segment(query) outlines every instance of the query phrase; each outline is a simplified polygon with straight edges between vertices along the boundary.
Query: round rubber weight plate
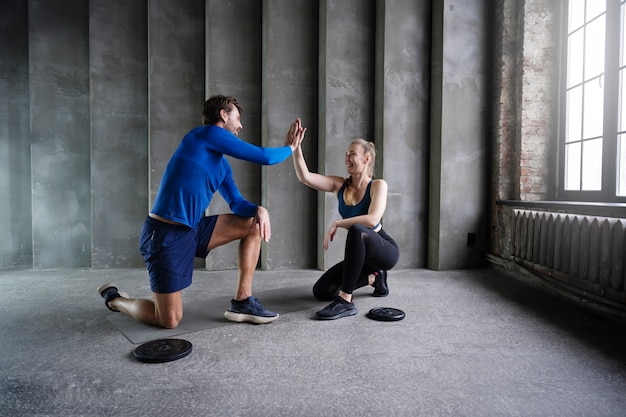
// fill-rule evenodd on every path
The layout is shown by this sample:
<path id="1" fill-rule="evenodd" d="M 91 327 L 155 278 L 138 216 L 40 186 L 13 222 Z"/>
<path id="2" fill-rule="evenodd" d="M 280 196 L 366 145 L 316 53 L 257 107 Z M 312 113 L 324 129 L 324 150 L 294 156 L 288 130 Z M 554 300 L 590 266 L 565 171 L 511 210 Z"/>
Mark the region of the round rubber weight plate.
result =
<path id="1" fill-rule="evenodd" d="M 371 309 L 366 316 L 374 320 L 383 321 L 397 321 L 401 320 L 405 317 L 405 313 L 401 310 L 395 308 L 387 307 L 379 307 Z"/>
<path id="2" fill-rule="evenodd" d="M 142 362 L 155 363 L 160 363 L 172 361 L 180 359 L 188 355 L 192 350 L 192 344 L 188 341 L 180 339 L 158 339 L 143 344 L 137 347 L 134 351 L 134 355 L 136 359 Z"/>

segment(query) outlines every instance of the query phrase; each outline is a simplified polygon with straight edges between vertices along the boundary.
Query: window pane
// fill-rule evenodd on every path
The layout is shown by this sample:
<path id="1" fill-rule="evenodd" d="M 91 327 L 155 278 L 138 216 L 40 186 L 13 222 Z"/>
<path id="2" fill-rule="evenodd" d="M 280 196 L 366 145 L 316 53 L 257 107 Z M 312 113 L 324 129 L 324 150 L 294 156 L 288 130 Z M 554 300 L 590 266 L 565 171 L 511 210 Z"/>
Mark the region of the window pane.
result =
<path id="1" fill-rule="evenodd" d="M 579 30 L 568 37 L 568 41 L 567 84 L 567 88 L 582 83 L 583 79 L 583 59 L 584 57 L 583 52 L 584 30 Z"/>
<path id="2" fill-rule="evenodd" d="M 584 12 L 585 0 L 570 0 L 569 3 L 568 33 L 570 33 L 577 28 L 581 26 L 584 22 Z"/>
<path id="3" fill-rule="evenodd" d="M 601 190 L 602 186 L 602 140 L 599 139 L 583 142 L 583 152 L 582 154 L 583 158 L 582 175 L 582 189 L 588 191 L 597 190 Z"/>
<path id="4" fill-rule="evenodd" d="M 617 160 L 616 163 L 616 192 L 617 196 L 626 197 L 626 133 L 626 97 L 626 69 L 623 68 L 619 70 L 618 112 Z M 620 13 L 621 17 L 620 22 L 621 39 L 620 52 L 620 67 L 626 65 L 626 31 L 624 26 L 626 19 L 626 5 L 623 1 L 620 7 Z"/>
<path id="5" fill-rule="evenodd" d="M 583 139 L 590 138 L 599 137 L 603 135 L 603 117 L 604 95 L 604 89 L 601 84 L 601 80 L 599 77 L 584 84 L 584 102 L 583 125 Z"/>
<path id="6" fill-rule="evenodd" d="M 626 196 L 626 135 L 621 133 L 618 137 L 618 147 L 617 176 L 617 194 L 620 196 Z"/>
<path id="7" fill-rule="evenodd" d="M 581 155 L 581 142 L 576 142 L 578 143 L 567 144 L 565 148 L 565 182 L 564 186 L 565 190 L 580 190 Z"/>
<path id="8" fill-rule="evenodd" d="M 605 36 L 605 16 L 603 16 L 588 24 L 585 30 L 585 70 L 584 74 L 585 80 L 588 80 L 603 73 L 604 72 Z"/>
<path id="9" fill-rule="evenodd" d="M 626 74 L 626 70 L 622 69 L 619 73 L 619 89 L 618 93 L 619 99 L 619 104 L 618 109 L 619 113 L 617 116 L 617 129 L 620 133 L 626 130 L 626 89 L 624 77 Z"/>
<path id="10" fill-rule="evenodd" d="M 620 9 L 621 13 L 621 57 L 620 61 L 621 65 L 622 66 L 626 65 L 626 30 L 624 30 L 624 24 L 626 17 L 626 5 L 622 4 Z"/>
<path id="11" fill-rule="evenodd" d="M 606 0 L 587 0 L 586 5 L 586 20 L 587 22 L 602 13 L 606 11 Z"/>
<path id="12" fill-rule="evenodd" d="M 567 92 L 566 115 L 566 135 L 565 142 L 579 141 L 583 138 L 581 137 L 582 115 L 582 86 L 575 87 L 577 88 L 572 89 Z"/>

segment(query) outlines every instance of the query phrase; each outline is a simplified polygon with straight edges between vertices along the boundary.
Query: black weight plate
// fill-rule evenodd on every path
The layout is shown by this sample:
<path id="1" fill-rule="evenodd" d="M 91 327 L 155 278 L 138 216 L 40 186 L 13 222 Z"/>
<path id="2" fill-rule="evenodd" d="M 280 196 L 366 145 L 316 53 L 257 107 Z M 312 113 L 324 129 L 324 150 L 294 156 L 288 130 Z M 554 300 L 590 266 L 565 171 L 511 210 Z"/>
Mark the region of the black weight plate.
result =
<path id="1" fill-rule="evenodd" d="M 401 310 L 395 308 L 387 307 L 378 307 L 372 309 L 368 312 L 367 317 L 374 320 L 383 321 L 397 321 L 401 320 L 405 317 L 405 313 Z"/>
<path id="2" fill-rule="evenodd" d="M 136 359 L 142 362 L 153 363 L 160 363 L 172 361 L 180 359 L 188 355 L 192 350 L 192 344 L 188 341 L 180 339 L 158 339 L 143 344 L 137 347 L 134 351 L 134 355 Z"/>

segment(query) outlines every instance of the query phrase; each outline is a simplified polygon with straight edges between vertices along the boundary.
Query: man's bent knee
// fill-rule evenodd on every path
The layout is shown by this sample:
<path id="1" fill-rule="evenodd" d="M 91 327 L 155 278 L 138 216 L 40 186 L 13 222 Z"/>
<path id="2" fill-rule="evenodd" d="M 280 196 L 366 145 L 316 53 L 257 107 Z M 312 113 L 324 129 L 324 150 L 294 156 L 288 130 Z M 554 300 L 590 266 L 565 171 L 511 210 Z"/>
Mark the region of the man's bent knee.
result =
<path id="1" fill-rule="evenodd" d="M 259 234 L 259 226 L 254 224 L 254 218 L 247 218 L 231 214 L 226 214 L 224 215 L 220 215 L 214 229 L 207 248 L 209 251 L 215 248 L 236 240 L 244 239 L 253 233 Z"/>
<path id="2" fill-rule="evenodd" d="M 253 223 L 255 224 L 249 224 L 248 229 L 249 232 L 248 233 L 246 237 L 249 236 L 255 236 L 261 238 L 260 233 L 260 227 L 258 223 Z M 250 220 L 253 221 L 254 221 L 254 219 Z"/>

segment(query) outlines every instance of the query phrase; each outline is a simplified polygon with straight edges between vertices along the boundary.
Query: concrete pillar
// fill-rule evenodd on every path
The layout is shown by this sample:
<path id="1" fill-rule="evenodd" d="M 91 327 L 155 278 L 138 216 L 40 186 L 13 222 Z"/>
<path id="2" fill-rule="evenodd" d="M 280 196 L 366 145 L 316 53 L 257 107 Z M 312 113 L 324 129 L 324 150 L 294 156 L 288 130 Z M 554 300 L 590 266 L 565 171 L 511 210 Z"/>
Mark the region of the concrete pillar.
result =
<path id="1" fill-rule="evenodd" d="M 149 172 L 150 208 L 152 207 L 165 167 L 184 135 L 193 128 L 201 124 L 202 107 L 205 97 L 204 13 L 205 7 L 203 0 L 184 0 L 173 2 L 166 0 L 149 0 L 148 4 L 149 18 L 148 22 L 149 102 Z M 204 267 L 204 260 L 198 260 L 195 267 Z"/>
<path id="2" fill-rule="evenodd" d="M 240 134 L 241 139 L 259 146 L 262 144 L 261 135 L 261 109 L 262 35 L 262 15 L 263 3 L 257 0 L 240 0 L 236 2 L 225 2 L 221 0 L 207 0 L 206 5 L 206 45 L 210 45 L 206 50 L 206 97 L 219 94 L 235 97 L 243 108 L 242 121 L 243 129 Z M 261 166 L 227 157 L 232 167 L 236 184 L 245 198 L 256 204 L 261 204 Z M 237 269 L 237 260 L 238 244 L 234 243 L 214 249 L 207 258 L 206 267 L 211 270 Z M 230 209 L 218 193 L 216 194 L 208 210 L 209 214 L 231 213 Z M 226 28 L 236 28 L 237 36 L 230 36 Z"/>
<path id="3" fill-rule="evenodd" d="M 89 100 L 88 2 L 80 0 L 70 0 L 63 2 L 51 2 L 43 0 L 30 0 L 28 4 L 29 20 L 30 100 L 32 138 L 32 183 L 34 268 L 86 267 L 91 265 L 91 200 Z"/>
<path id="4" fill-rule="evenodd" d="M 28 3 L 21 0 L 5 0 L 0 3 L 0 164 L 0 211 L 0 237 L 0 269 L 17 266 L 32 265 L 31 178 L 30 133 L 28 38 Z"/>
<path id="5" fill-rule="evenodd" d="M 263 146 L 282 146 L 289 124 L 297 117 L 302 118 L 308 127 L 315 126 L 317 107 L 318 33 L 318 6 L 317 2 L 308 0 L 264 0 L 263 5 L 262 142 Z M 272 221 L 272 239 L 262 250 L 261 265 L 263 269 L 311 267 L 315 262 L 310 249 L 310 244 L 307 240 L 315 226 L 315 202 L 311 193 L 297 181 L 291 160 L 287 160 L 281 164 L 262 168 L 262 203 L 269 211 Z M 307 135 L 315 140 L 317 133 L 311 129 Z M 311 150 L 307 142 L 307 153 Z"/>
<path id="6" fill-rule="evenodd" d="M 201 115 L 204 98 L 204 0 L 182 0 L 175 2 L 164 0 L 149 0 L 148 5 L 149 19 L 148 23 L 149 99 L 149 126 L 150 148 L 149 164 L 150 172 L 150 209 L 156 195 L 164 169 L 183 136 L 191 129 L 201 124 Z"/>
<path id="7" fill-rule="evenodd" d="M 437 270 L 464 268 L 484 264 L 482 253 L 487 249 L 488 235 L 487 221 L 488 203 L 487 189 L 489 182 L 487 178 L 488 148 L 485 123 L 487 96 L 485 78 L 485 2 L 437 0 L 433 4 L 432 104 L 431 109 L 430 172 L 428 267 Z"/>
<path id="8" fill-rule="evenodd" d="M 426 258 L 426 244 L 424 239 L 428 218 L 427 214 L 428 152 L 430 72 L 430 2 L 416 2 L 412 0 L 385 1 L 379 0 L 377 4 L 376 98 L 375 117 L 376 123 L 377 175 L 385 179 L 389 186 L 386 214 L 383 220 L 383 228 L 399 243 L 400 257 L 396 268 L 424 267 Z"/>
<path id="9" fill-rule="evenodd" d="M 92 122 L 91 129 L 91 168 L 93 213 L 92 266 L 96 268 L 119 267 L 139 267 L 144 265 L 138 247 L 138 237 L 148 210 L 148 112 L 147 3 L 121 0 L 90 0 L 89 5 L 89 42 Z"/>
<path id="10" fill-rule="evenodd" d="M 380 138 L 374 137 L 374 51 L 375 2 L 364 2 L 360 0 L 321 0 L 320 5 L 320 30 L 319 101 L 319 139 L 317 144 L 319 163 L 318 173 L 347 177 L 345 165 L 345 153 L 350 142 L 359 137 L 376 143 Z M 323 250 L 322 245 L 326 231 L 331 223 L 339 218 L 337 196 L 329 193 L 319 193 L 317 216 L 318 223 L 316 244 L 318 268 L 325 270 L 344 258 L 344 250 L 346 233 L 345 229 L 340 229 L 327 251 Z M 315 167 L 316 155 L 309 153 L 305 153 L 311 169 Z M 316 139 L 307 133 L 309 142 Z"/>
<path id="11" fill-rule="evenodd" d="M 32 243 L 30 173 L 30 119 L 28 95 L 28 3 L 20 0 L 8 0 L 0 3 L 0 76 L 0 194 L 0 214 L 0 237 L 0 269 L 26 265 L 32 266 Z"/>

